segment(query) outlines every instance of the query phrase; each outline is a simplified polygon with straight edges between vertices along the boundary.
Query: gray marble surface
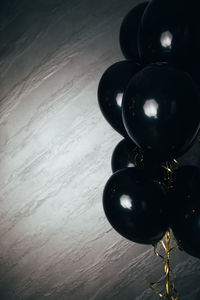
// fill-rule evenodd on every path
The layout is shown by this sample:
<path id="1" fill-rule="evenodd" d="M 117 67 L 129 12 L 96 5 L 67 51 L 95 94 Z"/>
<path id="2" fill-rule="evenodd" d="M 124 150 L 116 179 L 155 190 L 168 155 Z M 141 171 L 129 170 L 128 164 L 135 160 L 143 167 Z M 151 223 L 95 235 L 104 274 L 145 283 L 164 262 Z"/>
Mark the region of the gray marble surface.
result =
<path id="1" fill-rule="evenodd" d="M 121 21 L 127 12 L 140 1 L 130 0 L 100 0 L 65 0 L 15 0 L 6 2 L 7 7 L 1 10 L 0 17 L 0 243 L 0 300 L 38 300 L 42 299 L 63 300 L 101 300 L 105 299 L 128 300 L 141 300 L 158 299 L 148 287 L 148 283 L 161 278 L 163 274 L 162 263 L 154 254 L 152 247 L 132 243 L 118 235 L 109 225 L 104 215 L 101 199 L 104 185 L 111 174 L 110 161 L 112 151 L 121 138 L 105 121 L 98 108 L 96 94 L 99 79 L 106 68 L 113 63 L 123 59 L 118 43 L 118 34 Z M 177 277 L 174 281 L 184 300 L 200 300 L 199 280 L 200 276 L 200 261 L 179 251 L 173 254 L 172 264 Z M 184 160 L 198 161 L 199 148 L 195 145 Z"/>

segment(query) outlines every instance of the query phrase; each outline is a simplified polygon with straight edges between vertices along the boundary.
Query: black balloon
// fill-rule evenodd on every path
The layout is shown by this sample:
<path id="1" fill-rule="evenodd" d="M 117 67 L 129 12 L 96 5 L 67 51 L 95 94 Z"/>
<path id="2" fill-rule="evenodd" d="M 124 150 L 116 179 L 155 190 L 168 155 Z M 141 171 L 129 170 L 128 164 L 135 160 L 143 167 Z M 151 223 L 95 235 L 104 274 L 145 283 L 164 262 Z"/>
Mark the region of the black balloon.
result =
<path id="1" fill-rule="evenodd" d="M 188 72 L 190 73 L 190 74 L 193 80 L 197 86 L 199 94 L 200 96 L 200 69 L 198 64 L 195 65 L 197 66 L 192 66 L 191 64 L 190 69 Z M 200 57 L 199 58 L 200 60 Z"/>
<path id="2" fill-rule="evenodd" d="M 113 152 L 111 160 L 111 165 L 113 173 L 119 170 L 124 169 L 130 167 L 135 167 L 139 168 L 144 169 L 149 178 L 154 179 L 159 181 L 163 181 L 163 179 L 165 176 L 165 171 L 160 165 L 160 164 L 147 155 L 143 155 L 145 154 L 138 148 L 134 142 L 129 139 L 123 139 L 122 141 L 118 143 Z"/>
<path id="3" fill-rule="evenodd" d="M 135 168 L 128 168 L 115 172 L 108 181 L 105 187 L 103 195 L 103 204 L 105 213 L 110 223 L 116 231 L 126 238 L 134 242 L 145 244 L 150 244 L 158 241 L 162 238 L 166 231 L 168 226 L 168 217 L 166 212 L 167 202 L 166 192 L 161 185 L 148 179 L 148 175 L 142 170 Z"/>
<path id="4" fill-rule="evenodd" d="M 123 21 L 120 30 L 120 38 L 119 36 L 120 42 L 120 46 L 123 54 L 125 58 L 130 59 L 132 59 L 139 62 L 140 60 L 138 49 L 138 31 L 142 15 L 148 3 L 149 2 L 144 2 L 140 4 L 139 4 L 132 9 L 126 16 Z"/>
<path id="5" fill-rule="evenodd" d="M 122 117 L 121 104 L 123 95 L 126 88 L 130 80 L 140 69 L 140 65 L 129 61 L 122 61 L 117 63 L 116 63 L 109 67 L 104 73 L 100 81 L 98 89 L 98 100 L 100 108 L 105 118 L 115 130 L 119 132 L 122 136 L 128 137 L 122 121 Z"/>
<path id="6" fill-rule="evenodd" d="M 199 127 L 200 120 L 199 113 L 200 104 L 199 100 L 198 89 L 188 74 L 165 64 L 152 64 L 136 74 L 130 82 L 123 98 L 122 108 L 123 114 L 123 120 L 127 131 L 130 137 L 138 146 L 151 155 L 157 160 L 166 161 L 179 156 L 186 152 L 192 144 L 196 137 Z"/>
<path id="7" fill-rule="evenodd" d="M 200 258 L 200 169 L 196 167 L 192 166 L 187 166 L 183 167 L 180 167 L 175 173 L 174 188 L 171 192 L 171 226 L 175 237 L 179 244 L 182 249 L 192 256 Z"/>
<path id="8" fill-rule="evenodd" d="M 119 143 L 118 143 L 113 152 L 111 160 L 111 165 L 113 173 L 121 169 L 122 169 L 130 167 L 135 167 L 135 155 L 136 157 L 138 147 L 132 142 L 125 139 L 124 139 Z"/>
<path id="9" fill-rule="evenodd" d="M 193 21 L 195 8 L 193 2 L 186 0 L 152 0 L 149 4 L 144 13 L 142 18 L 139 35 L 139 51 L 142 58 L 149 62 L 158 61 L 162 61 L 186 64 L 186 62 L 192 60 L 192 53 L 194 52 L 193 45 Z"/>
<path id="10" fill-rule="evenodd" d="M 199 37 L 200 31 L 200 20 L 199 16 L 200 6 L 200 1 L 192 1 L 192 8 L 193 6 L 192 13 L 192 38 L 191 53 L 191 57 L 192 64 L 189 64 L 195 66 L 198 68 L 199 71 L 200 61 L 200 54 L 199 56 L 200 50 L 200 41 Z"/>

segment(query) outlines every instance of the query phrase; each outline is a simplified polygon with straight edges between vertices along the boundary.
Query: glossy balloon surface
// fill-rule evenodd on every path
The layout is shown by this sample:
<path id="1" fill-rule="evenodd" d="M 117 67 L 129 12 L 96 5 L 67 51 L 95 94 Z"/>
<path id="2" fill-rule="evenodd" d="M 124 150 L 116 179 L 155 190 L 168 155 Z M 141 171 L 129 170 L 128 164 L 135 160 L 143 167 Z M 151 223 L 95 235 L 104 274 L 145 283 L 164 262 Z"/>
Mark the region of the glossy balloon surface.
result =
<path id="1" fill-rule="evenodd" d="M 171 62 L 184 64 L 192 59 L 191 55 L 193 43 L 192 44 L 193 34 L 193 28 L 192 19 L 194 16 L 194 10 L 192 14 L 193 5 L 190 1 L 184 0 L 151 0 L 143 15 L 139 35 L 139 49 L 141 57 L 148 62 L 159 61 Z"/>
<path id="2" fill-rule="evenodd" d="M 116 63 L 109 67 L 104 73 L 100 81 L 98 88 L 98 102 L 101 110 L 105 118 L 115 130 L 119 132 L 122 135 L 126 137 L 127 134 L 122 121 L 122 115 L 121 104 L 123 95 L 126 88 L 130 80 L 140 69 L 140 65 L 129 61 L 122 61 L 117 63 Z"/>
<path id="3" fill-rule="evenodd" d="M 199 94 L 200 96 L 200 67 L 199 69 L 200 62 L 199 65 L 196 62 L 196 66 L 192 66 L 191 64 L 189 72 L 194 82 L 197 86 Z M 200 60 L 200 57 L 199 58 Z"/>
<path id="4" fill-rule="evenodd" d="M 126 16 L 123 21 L 120 30 L 120 46 L 123 54 L 125 58 L 140 62 L 140 59 L 138 49 L 138 31 L 141 19 L 144 11 L 148 3 L 149 2 L 144 2 L 140 4 L 139 4 L 132 9 Z"/>
<path id="5" fill-rule="evenodd" d="M 200 50 L 200 37 L 199 39 L 200 31 L 200 20 L 199 16 L 200 8 L 200 1 L 196 0 L 198 1 L 192 1 L 192 37 L 191 54 L 191 58 L 190 62 L 192 61 L 193 66 L 197 67 L 199 71 L 200 61 L 200 54 L 199 56 Z M 191 67 L 191 64 L 190 65 Z"/>
<path id="6" fill-rule="evenodd" d="M 121 169 L 127 168 L 130 167 L 135 167 L 135 156 L 137 153 L 136 148 L 138 148 L 134 143 L 125 139 L 124 139 L 119 143 L 118 143 L 113 152 L 111 160 L 111 165 L 113 173 Z"/>
<path id="7" fill-rule="evenodd" d="M 144 169 L 149 178 L 154 179 L 160 181 L 162 181 L 165 172 L 163 168 L 156 161 L 152 160 L 152 157 L 150 157 L 141 152 L 134 142 L 133 142 L 129 139 L 124 139 L 119 143 L 118 143 L 113 152 L 111 161 L 111 165 L 113 173 L 119 170 L 124 169 L 130 167 L 135 167 L 139 168 Z"/>
<path id="8" fill-rule="evenodd" d="M 171 225 L 174 235 L 182 249 L 191 255 L 200 258 L 200 171 L 197 167 L 191 166 L 184 167 L 180 167 L 175 173 L 175 177 L 174 188 L 171 192 L 171 214 L 172 216 Z"/>
<path id="9" fill-rule="evenodd" d="M 136 168 L 127 168 L 114 173 L 108 181 L 104 189 L 103 198 L 104 211 L 110 223 L 116 231 L 126 238 L 134 242 L 146 244 L 150 244 L 161 239 L 166 231 L 168 226 L 168 220 L 166 212 L 167 199 L 165 191 L 161 185 L 155 182 L 149 180 L 147 174 L 143 171 Z"/>
<path id="10" fill-rule="evenodd" d="M 188 74 L 177 69 L 171 67 L 166 64 L 152 64 L 135 75 L 129 84 L 123 98 L 123 120 L 127 131 L 131 139 L 140 147 L 145 151 L 155 157 L 157 160 L 166 161 L 179 156 L 188 150 L 195 138 L 199 128 L 199 100 L 198 89 Z"/>

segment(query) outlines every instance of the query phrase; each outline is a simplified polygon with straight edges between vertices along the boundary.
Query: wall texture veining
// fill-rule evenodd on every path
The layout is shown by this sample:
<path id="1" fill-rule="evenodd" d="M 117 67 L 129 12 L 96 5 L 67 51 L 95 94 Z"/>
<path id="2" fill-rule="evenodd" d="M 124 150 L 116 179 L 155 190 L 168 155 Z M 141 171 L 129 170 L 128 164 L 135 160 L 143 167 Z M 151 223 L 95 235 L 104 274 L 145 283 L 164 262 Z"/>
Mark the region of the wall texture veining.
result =
<path id="1" fill-rule="evenodd" d="M 96 94 L 99 79 L 106 68 L 113 63 L 123 59 L 118 42 L 118 35 L 121 22 L 126 13 L 140 1 L 132 0 L 9 0 L 1 3 L 0 16 L 0 300 L 7 300 L 102 300 L 106 299 L 123 300 L 150 300 L 158 299 L 148 287 L 148 282 L 159 280 L 163 275 L 163 265 L 161 260 L 155 256 L 152 247 L 136 244 L 124 239 L 111 228 L 104 215 L 101 199 L 104 185 L 111 174 L 110 160 L 114 147 L 123 138 L 107 124 L 98 108 Z M 200 300 L 200 261 L 180 251 L 173 253 L 172 266 L 177 276 L 175 280 L 176 287 L 184 300 Z M 200 164 L 198 155 L 200 146 L 196 143 L 182 161 Z"/>

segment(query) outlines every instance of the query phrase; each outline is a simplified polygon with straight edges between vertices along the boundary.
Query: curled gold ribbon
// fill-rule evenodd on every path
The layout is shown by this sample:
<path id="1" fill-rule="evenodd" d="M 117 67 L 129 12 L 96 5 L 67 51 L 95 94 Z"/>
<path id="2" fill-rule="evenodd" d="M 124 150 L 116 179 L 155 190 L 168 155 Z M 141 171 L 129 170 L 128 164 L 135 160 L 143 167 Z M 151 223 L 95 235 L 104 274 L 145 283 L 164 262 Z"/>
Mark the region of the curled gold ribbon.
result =
<path id="1" fill-rule="evenodd" d="M 161 244 L 165 251 L 165 256 L 161 255 L 157 250 L 158 243 L 157 242 L 154 246 L 154 253 L 163 260 L 165 276 L 165 290 L 166 292 L 164 296 L 160 291 L 157 291 L 155 287 L 162 283 L 163 280 L 158 281 L 149 283 L 149 287 L 151 288 L 153 292 L 161 298 L 167 300 L 178 300 L 178 296 L 173 281 L 171 281 L 171 277 L 174 276 L 174 275 L 170 267 L 170 253 L 175 250 L 180 246 L 177 245 L 171 248 L 170 237 L 170 231 L 168 230 L 165 235 L 164 239 L 159 242 Z M 161 166 L 166 172 L 166 173 L 163 179 L 159 180 L 155 180 L 153 181 L 157 182 L 162 185 L 167 189 L 169 189 L 173 188 L 173 172 L 177 167 L 179 163 L 175 158 L 171 162 L 167 162 Z M 134 164 L 136 167 L 139 166 L 143 166 L 144 162 L 144 159 L 142 151 L 137 147 L 133 148 L 135 154 L 134 157 Z"/>
<path id="2" fill-rule="evenodd" d="M 173 247 L 171 246 L 171 242 L 170 231 L 168 230 L 165 235 L 164 239 L 159 242 L 162 246 L 165 252 L 165 256 L 161 255 L 157 250 L 158 243 L 157 242 L 154 246 L 154 253 L 163 260 L 164 265 L 165 279 L 165 291 L 166 291 L 165 295 L 155 289 L 156 286 L 162 283 L 162 279 L 161 281 L 154 282 L 149 284 L 149 286 L 155 294 L 157 294 L 160 298 L 168 300 L 178 300 L 178 297 L 177 292 L 175 288 L 174 283 L 171 279 L 172 276 L 176 277 L 175 276 L 172 271 L 170 267 L 170 255 L 172 251 L 176 250 L 179 246 L 177 245 Z M 179 162 L 175 159 L 172 160 L 174 161 L 168 162 L 162 165 L 162 166 L 166 172 L 166 174 L 163 179 L 161 183 L 165 188 L 169 189 L 173 188 L 173 172 L 178 166 Z"/>
<path id="3" fill-rule="evenodd" d="M 162 182 L 163 186 L 165 186 L 165 188 L 170 189 L 174 187 L 173 182 L 174 181 L 173 177 L 174 169 L 175 171 L 178 167 L 179 163 L 176 159 L 174 159 L 170 162 L 166 162 L 166 163 L 161 165 L 161 166 L 166 172 L 165 177 L 164 175 L 164 180 Z"/>
<path id="4" fill-rule="evenodd" d="M 178 245 L 171 247 L 171 243 L 170 239 L 171 239 L 170 235 L 170 231 L 168 230 L 165 235 L 164 239 L 159 242 L 161 244 L 165 251 L 165 257 L 158 252 L 157 249 L 158 244 L 157 242 L 154 246 L 154 253 L 163 260 L 164 265 L 165 277 L 165 288 L 166 294 L 164 295 L 160 292 L 155 289 L 156 286 L 162 283 L 163 280 L 155 282 L 149 284 L 149 286 L 155 294 L 159 296 L 160 298 L 168 300 L 178 300 L 178 296 L 173 281 L 171 281 L 171 277 L 173 276 L 175 277 L 170 267 L 170 253 L 178 248 Z"/>

